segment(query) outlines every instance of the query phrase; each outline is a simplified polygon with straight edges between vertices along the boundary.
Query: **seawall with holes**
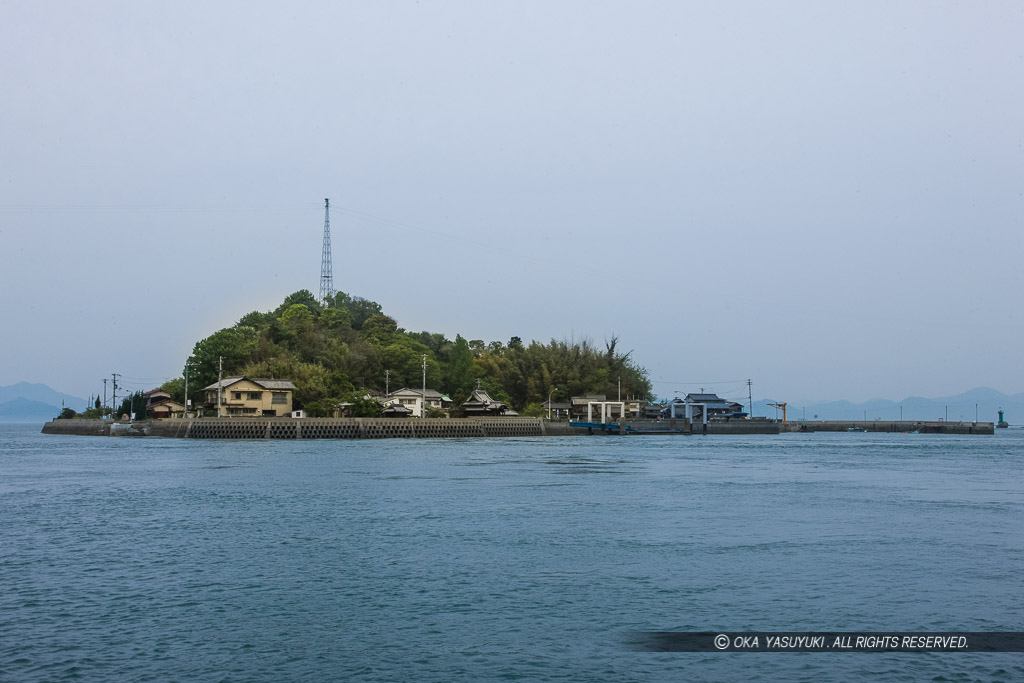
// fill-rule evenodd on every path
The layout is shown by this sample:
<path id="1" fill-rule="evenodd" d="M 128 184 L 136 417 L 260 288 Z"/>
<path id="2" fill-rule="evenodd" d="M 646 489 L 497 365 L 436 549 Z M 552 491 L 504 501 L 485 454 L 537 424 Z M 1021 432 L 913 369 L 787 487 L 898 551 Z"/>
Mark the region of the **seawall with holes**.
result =
<path id="1" fill-rule="evenodd" d="M 586 432 L 569 427 L 567 423 L 551 422 L 538 418 L 509 418 L 396 419 L 380 418 L 229 418 L 177 419 L 123 423 L 113 423 L 100 420 L 53 420 L 44 425 L 42 433 L 117 436 L 149 436 L 203 439 L 338 439 L 421 438 L 465 438 L 568 435 Z"/>

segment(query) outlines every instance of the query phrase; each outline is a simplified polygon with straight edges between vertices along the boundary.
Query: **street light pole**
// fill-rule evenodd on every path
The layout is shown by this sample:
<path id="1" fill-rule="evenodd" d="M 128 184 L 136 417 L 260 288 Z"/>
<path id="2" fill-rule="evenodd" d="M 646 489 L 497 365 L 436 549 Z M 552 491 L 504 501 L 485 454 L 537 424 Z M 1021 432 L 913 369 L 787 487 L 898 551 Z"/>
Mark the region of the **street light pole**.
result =
<path id="1" fill-rule="evenodd" d="M 421 418 L 426 417 L 426 371 L 427 367 L 426 363 L 427 355 L 423 353 L 422 358 L 423 386 L 423 389 L 421 399 Z"/>

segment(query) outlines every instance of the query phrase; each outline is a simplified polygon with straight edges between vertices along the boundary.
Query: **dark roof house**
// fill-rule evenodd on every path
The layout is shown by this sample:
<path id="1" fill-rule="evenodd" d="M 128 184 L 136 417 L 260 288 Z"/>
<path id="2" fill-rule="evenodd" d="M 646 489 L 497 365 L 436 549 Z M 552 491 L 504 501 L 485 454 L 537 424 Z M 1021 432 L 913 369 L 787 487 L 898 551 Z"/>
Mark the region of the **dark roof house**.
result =
<path id="1" fill-rule="evenodd" d="M 492 399 L 484 389 L 478 388 L 473 390 L 469 399 L 461 405 L 463 413 L 468 417 L 473 416 L 484 416 L 503 415 L 509 412 L 509 406 L 503 402 Z"/>

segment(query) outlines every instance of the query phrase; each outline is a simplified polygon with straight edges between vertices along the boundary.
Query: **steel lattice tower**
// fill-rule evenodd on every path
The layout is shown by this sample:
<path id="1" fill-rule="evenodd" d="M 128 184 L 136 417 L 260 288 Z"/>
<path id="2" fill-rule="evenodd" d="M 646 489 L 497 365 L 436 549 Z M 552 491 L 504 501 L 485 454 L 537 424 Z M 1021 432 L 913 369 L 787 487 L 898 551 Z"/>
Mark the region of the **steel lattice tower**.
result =
<path id="1" fill-rule="evenodd" d="M 331 246 L 329 215 L 329 198 L 325 198 L 325 215 L 323 239 L 322 257 L 319 298 L 321 302 L 326 303 L 328 298 L 335 294 L 333 283 Z"/>

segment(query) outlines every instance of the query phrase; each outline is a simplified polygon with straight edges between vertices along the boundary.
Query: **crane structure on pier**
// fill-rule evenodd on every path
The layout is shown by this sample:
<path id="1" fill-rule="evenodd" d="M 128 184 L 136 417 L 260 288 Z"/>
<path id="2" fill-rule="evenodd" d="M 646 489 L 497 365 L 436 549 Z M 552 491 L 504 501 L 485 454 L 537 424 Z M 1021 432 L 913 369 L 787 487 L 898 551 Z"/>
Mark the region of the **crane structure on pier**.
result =
<path id="1" fill-rule="evenodd" d="M 776 407 L 777 409 L 781 409 L 783 418 L 783 423 L 787 423 L 786 411 L 788 403 L 786 402 L 781 402 L 777 403 L 767 403 L 768 406 Z"/>

